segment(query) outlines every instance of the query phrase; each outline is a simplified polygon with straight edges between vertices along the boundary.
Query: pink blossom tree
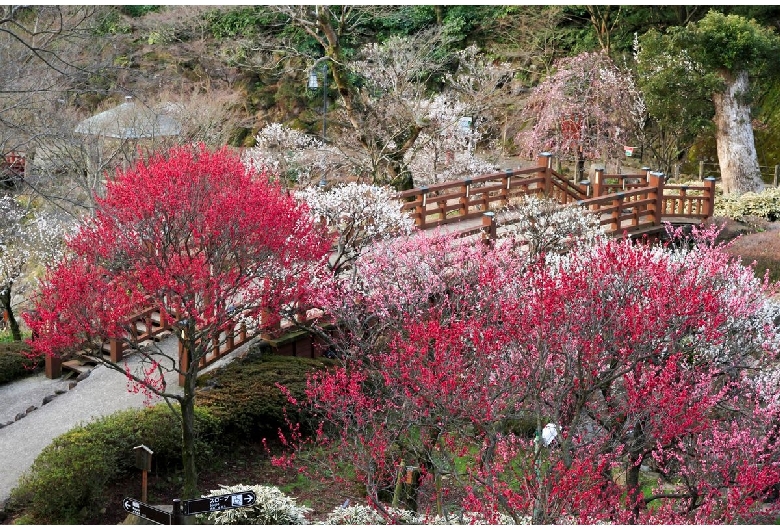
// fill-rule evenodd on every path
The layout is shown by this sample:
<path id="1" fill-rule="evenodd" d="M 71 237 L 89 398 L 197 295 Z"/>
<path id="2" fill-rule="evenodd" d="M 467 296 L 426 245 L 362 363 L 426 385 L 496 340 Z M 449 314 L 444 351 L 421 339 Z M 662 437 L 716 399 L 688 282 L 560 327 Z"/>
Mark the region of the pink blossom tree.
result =
<path id="1" fill-rule="evenodd" d="M 308 404 L 322 419 L 314 441 L 332 448 L 335 461 L 349 461 L 367 488 L 369 501 L 380 509 L 381 492 L 398 486 L 400 463 L 419 468 L 418 510 L 439 511 L 445 502 L 494 521 L 507 514 L 517 523 L 529 519 L 536 523 L 687 523 L 760 522 L 778 514 L 775 505 L 762 502 L 780 478 L 778 440 L 777 304 L 769 301 L 769 287 L 712 242 L 715 230 L 695 234 L 694 248 L 662 249 L 614 239 L 576 248 L 546 264 L 532 261 L 507 245 L 492 249 L 459 244 L 447 236 L 414 238 L 360 258 L 357 283 L 339 285 L 323 303 L 341 327 L 335 340 L 344 365 L 309 381 Z"/>
<path id="2" fill-rule="evenodd" d="M 548 151 L 559 157 L 578 160 L 582 158 L 609 161 L 621 155 L 625 145 L 636 136 L 645 118 L 645 107 L 639 91 L 635 85 L 630 72 L 621 69 L 604 53 L 593 53 L 587 52 L 574 57 L 561 59 L 556 65 L 555 72 L 534 88 L 522 111 L 522 117 L 529 125 L 515 137 L 518 145 L 530 158 L 543 151 Z"/>

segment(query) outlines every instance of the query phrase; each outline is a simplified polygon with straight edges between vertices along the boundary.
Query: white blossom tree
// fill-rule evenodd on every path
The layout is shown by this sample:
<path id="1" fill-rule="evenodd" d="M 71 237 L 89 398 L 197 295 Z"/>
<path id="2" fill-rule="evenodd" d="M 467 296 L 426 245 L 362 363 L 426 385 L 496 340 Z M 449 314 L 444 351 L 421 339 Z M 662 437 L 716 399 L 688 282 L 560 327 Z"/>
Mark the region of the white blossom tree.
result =
<path id="1" fill-rule="evenodd" d="M 527 246 L 530 256 L 557 254 L 579 245 L 593 246 L 605 237 L 598 217 L 575 204 L 560 205 L 557 201 L 536 196 L 525 196 L 510 202 L 499 221 L 499 239 L 509 242 L 514 245 Z"/>
<path id="2" fill-rule="evenodd" d="M 330 264 L 333 274 L 337 275 L 350 268 L 356 259 L 361 256 L 373 242 L 409 234 L 414 230 L 414 222 L 406 213 L 401 211 L 401 203 L 392 198 L 393 189 L 354 182 L 338 185 L 327 191 L 314 187 L 309 187 L 297 193 L 297 197 L 307 203 L 314 218 L 330 227 L 337 235 L 335 251 L 331 257 Z"/>
<path id="3" fill-rule="evenodd" d="M 327 174 L 335 175 L 339 174 L 339 169 L 344 163 L 343 158 L 335 148 L 327 146 L 317 137 L 278 123 L 270 123 L 257 133 L 255 146 L 244 151 L 241 157 L 244 163 L 258 170 L 265 170 L 277 175 L 286 184 L 295 184 L 299 186 L 307 186 L 313 184 L 317 178 L 325 178 Z"/>
<path id="4" fill-rule="evenodd" d="M 32 273 L 36 265 L 47 266 L 57 262 L 62 254 L 63 226 L 53 218 L 24 205 L 10 195 L 0 196 L 0 308 L 3 312 L 14 341 L 22 340 L 21 331 L 15 315 L 13 300 L 14 289 L 27 273 Z"/>

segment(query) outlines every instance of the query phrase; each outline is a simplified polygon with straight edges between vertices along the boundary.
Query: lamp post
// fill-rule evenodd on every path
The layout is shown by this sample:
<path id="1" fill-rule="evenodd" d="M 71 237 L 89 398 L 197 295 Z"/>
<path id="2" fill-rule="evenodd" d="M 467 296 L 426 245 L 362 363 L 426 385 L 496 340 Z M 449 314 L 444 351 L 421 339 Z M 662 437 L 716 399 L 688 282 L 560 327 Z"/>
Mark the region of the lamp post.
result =
<path id="1" fill-rule="evenodd" d="M 308 86 L 311 89 L 315 89 L 319 87 L 317 72 L 317 67 L 321 62 L 322 66 L 321 68 L 323 79 L 323 98 L 322 121 L 322 138 L 323 145 L 326 141 L 326 123 L 327 101 L 327 87 L 328 79 L 327 74 L 328 68 L 324 61 L 330 58 L 328 57 L 320 57 L 314 64 L 310 72 Z"/>
<path id="2" fill-rule="evenodd" d="M 316 60 L 312 67 L 309 75 L 308 88 L 313 89 L 317 89 L 319 86 L 317 74 L 317 67 L 321 64 L 322 75 L 323 79 L 323 97 L 322 120 L 322 129 L 321 140 L 324 147 L 326 140 L 326 125 L 327 103 L 327 86 L 328 78 L 327 76 L 328 68 L 326 62 L 324 61 L 331 58 L 324 56 Z M 324 172 L 319 183 L 319 189 L 323 192 L 327 184 Z"/>

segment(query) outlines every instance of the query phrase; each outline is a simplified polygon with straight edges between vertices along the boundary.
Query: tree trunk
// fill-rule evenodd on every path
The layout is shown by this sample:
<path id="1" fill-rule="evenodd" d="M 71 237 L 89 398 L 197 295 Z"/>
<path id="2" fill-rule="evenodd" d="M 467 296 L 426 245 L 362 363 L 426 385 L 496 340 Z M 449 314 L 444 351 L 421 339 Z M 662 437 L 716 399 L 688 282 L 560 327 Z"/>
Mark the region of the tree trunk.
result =
<path id="1" fill-rule="evenodd" d="M 195 455 L 195 440 L 196 436 L 195 427 L 195 386 L 197 374 L 198 357 L 190 360 L 191 364 L 187 372 L 185 379 L 182 399 L 180 399 L 182 428 L 182 459 L 184 474 L 183 494 L 185 498 L 197 498 L 197 475 Z"/>
<path id="2" fill-rule="evenodd" d="M 15 317 L 11 304 L 11 298 L 12 282 L 0 289 L 0 308 L 6 313 L 13 341 L 22 341 L 21 331 L 18 322 Z"/>
<path id="3" fill-rule="evenodd" d="M 720 73 L 726 85 L 725 91 L 712 95 L 715 106 L 715 122 L 717 127 L 716 138 L 722 185 L 725 194 L 740 194 L 750 191 L 761 191 L 765 187 L 760 174 L 750 114 L 750 107 L 745 101 L 748 88 L 748 75 L 746 71 L 738 72 L 735 76 L 722 70 Z"/>

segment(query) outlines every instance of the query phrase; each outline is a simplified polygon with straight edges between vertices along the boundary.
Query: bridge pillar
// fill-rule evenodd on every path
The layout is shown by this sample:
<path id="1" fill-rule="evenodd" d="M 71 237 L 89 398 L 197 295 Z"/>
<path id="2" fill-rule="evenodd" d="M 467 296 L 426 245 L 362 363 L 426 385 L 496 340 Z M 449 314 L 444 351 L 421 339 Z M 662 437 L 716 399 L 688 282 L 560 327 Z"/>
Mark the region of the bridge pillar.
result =
<path id="1" fill-rule="evenodd" d="M 704 194 L 705 198 L 703 208 L 704 209 L 703 213 L 705 219 L 710 218 L 714 214 L 715 192 L 715 183 L 716 179 L 711 176 L 707 176 L 704 180 L 706 190 Z"/>
<path id="2" fill-rule="evenodd" d="M 653 190 L 648 192 L 648 198 L 652 202 L 647 206 L 653 213 L 653 222 L 654 226 L 661 226 L 663 211 L 663 200 L 664 178 L 664 174 L 659 172 L 650 172 L 648 175 L 648 187 L 653 188 Z"/>
<path id="3" fill-rule="evenodd" d="M 603 195 L 604 187 L 604 169 L 602 168 L 595 169 L 593 187 L 593 197 L 599 197 Z"/>
<path id="4" fill-rule="evenodd" d="M 548 152 L 538 154 L 537 165 L 540 171 L 540 175 L 544 178 L 542 189 L 545 196 L 549 197 L 552 190 L 552 181 L 551 168 L 552 154 Z"/>
<path id="5" fill-rule="evenodd" d="M 497 239 L 497 227 L 494 212 L 485 212 L 482 217 L 482 240 L 484 244 L 490 245 Z"/>

